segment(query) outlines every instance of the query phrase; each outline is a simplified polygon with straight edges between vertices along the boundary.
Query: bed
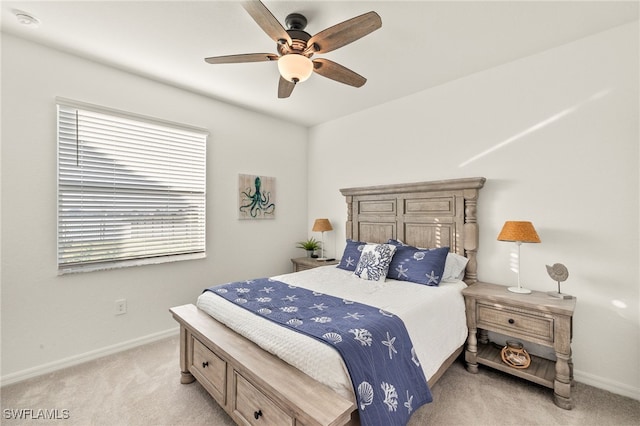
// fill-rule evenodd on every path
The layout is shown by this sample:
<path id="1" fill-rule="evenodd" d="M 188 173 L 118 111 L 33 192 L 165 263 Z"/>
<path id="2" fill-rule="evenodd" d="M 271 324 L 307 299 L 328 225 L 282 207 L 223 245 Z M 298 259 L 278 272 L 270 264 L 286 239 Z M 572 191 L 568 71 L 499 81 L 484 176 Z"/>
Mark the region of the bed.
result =
<path id="1" fill-rule="evenodd" d="M 204 292 L 196 303 L 170 309 L 181 328 L 180 351 L 181 383 L 190 383 L 197 379 L 237 424 L 339 425 L 344 424 L 359 424 L 358 409 L 347 369 L 335 349 L 317 341 L 309 345 L 308 337 L 281 327 L 228 302 L 211 292 Z M 442 282 L 439 287 L 423 286 L 388 278 L 384 283 L 372 283 L 362 301 L 398 315 L 403 319 L 422 362 L 422 369 L 431 387 L 462 352 L 467 333 L 461 289 L 477 281 L 477 264 L 478 228 L 476 215 L 479 190 L 484 186 L 485 178 L 464 178 L 450 180 L 341 189 L 347 204 L 346 238 L 350 240 L 371 243 L 387 243 L 391 240 L 415 247 L 449 247 L 450 252 L 468 258 L 462 281 Z M 318 285 L 329 294 L 348 299 L 358 299 L 359 278 L 349 271 L 333 266 L 324 266 L 319 268 L 270 278 L 281 282 L 315 290 Z M 393 297 L 400 293 L 414 301 L 423 298 L 439 300 L 431 308 L 434 319 L 440 318 L 443 323 L 435 321 L 431 332 L 420 325 L 420 317 L 412 318 L 421 307 Z M 459 324 L 451 328 L 442 323 Z"/>

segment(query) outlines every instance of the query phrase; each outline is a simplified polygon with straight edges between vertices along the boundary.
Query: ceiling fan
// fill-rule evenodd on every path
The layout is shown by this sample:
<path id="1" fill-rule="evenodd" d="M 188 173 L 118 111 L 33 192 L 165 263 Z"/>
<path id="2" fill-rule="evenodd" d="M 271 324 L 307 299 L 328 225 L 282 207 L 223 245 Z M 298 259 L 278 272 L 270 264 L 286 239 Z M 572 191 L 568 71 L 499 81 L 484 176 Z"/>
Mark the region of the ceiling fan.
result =
<path id="1" fill-rule="evenodd" d="M 382 24 L 380 16 L 372 11 L 345 21 L 328 28 L 312 36 L 303 30 L 307 24 L 307 19 L 299 13 L 291 13 L 285 18 L 286 30 L 261 1 L 243 1 L 243 7 L 268 36 L 277 42 L 277 53 L 260 53 L 229 55 L 205 58 L 206 62 L 212 64 L 277 61 L 280 74 L 278 89 L 278 98 L 286 98 L 290 96 L 297 83 L 304 81 L 314 72 L 341 83 L 356 87 L 360 87 L 365 84 L 366 78 L 337 63 L 325 58 L 310 59 L 315 53 L 327 53 L 359 39 L 380 28 Z"/>

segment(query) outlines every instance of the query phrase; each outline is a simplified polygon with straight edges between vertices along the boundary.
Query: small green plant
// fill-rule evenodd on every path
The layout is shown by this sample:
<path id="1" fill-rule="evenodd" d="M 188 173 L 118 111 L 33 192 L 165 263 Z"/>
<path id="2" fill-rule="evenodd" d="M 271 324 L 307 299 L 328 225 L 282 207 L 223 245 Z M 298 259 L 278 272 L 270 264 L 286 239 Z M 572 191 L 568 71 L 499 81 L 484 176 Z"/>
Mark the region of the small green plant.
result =
<path id="1" fill-rule="evenodd" d="M 319 249 L 320 249 L 320 242 L 316 240 L 313 237 L 305 241 L 298 242 L 296 248 L 301 248 L 308 251 L 313 251 Z"/>

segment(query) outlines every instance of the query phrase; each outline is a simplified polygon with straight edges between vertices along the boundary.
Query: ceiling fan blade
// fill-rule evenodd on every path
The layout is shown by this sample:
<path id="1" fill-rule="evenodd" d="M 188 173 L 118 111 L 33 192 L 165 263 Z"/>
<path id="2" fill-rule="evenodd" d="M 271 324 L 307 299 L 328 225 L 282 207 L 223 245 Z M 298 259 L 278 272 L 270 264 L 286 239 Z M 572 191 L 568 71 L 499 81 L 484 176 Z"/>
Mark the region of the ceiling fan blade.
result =
<path id="1" fill-rule="evenodd" d="M 253 1 L 244 1 L 243 6 L 245 9 L 254 20 L 263 30 L 271 38 L 278 43 L 283 44 L 291 45 L 292 41 L 288 33 L 282 25 L 273 15 L 261 1 L 255 0 Z"/>
<path id="2" fill-rule="evenodd" d="M 278 98 L 288 98 L 291 94 L 296 85 L 294 85 L 296 84 L 285 79 L 281 76 L 279 81 L 278 90 Z"/>
<path id="3" fill-rule="evenodd" d="M 351 70 L 337 63 L 325 58 L 320 58 L 313 60 L 314 70 L 317 73 L 327 78 L 355 87 L 361 87 L 366 83 L 367 79 Z"/>
<path id="4" fill-rule="evenodd" d="M 272 61 L 276 61 L 279 55 L 267 53 L 254 53 L 252 54 L 241 54 L 212 57 L 205 58 L 205 62 L 212 64 L 239 63 L 253 62 Z"/>
<path id="5" fill-rule="evenodd" d="M 337 24 L 324 30 L 311 37 L 307 43 L 307 48 L 312 50 L 316 53 L 326 53 L 341 47 L 359 39 L 382 27 L 382 22 L 380 17 L 376 12 L 372 11 Z"/>

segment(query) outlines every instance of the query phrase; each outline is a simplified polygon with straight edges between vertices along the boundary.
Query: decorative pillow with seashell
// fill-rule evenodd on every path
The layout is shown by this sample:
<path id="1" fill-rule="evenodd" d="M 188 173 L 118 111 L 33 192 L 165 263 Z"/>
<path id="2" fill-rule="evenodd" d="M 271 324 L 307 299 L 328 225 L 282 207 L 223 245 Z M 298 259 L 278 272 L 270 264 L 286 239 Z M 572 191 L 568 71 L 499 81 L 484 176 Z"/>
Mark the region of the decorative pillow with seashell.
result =
<path id="1" fill-rule="evenodd" d="M 389 268 L 387 277 L 401 281 L 407 281 L 432 286 L 438 286 L 442 280 L 448 253 L 449 255 L 449 247 L 436 248 L 430 249 L 423 249 L 403 244 L 395 240 L 390 240 L 390 243 L 395 242 L 397 248 Z"/>
<path id="2" fill-rule="evenodd" d="M 442 277 L 441 282 L 456 282 L 461 280 L 464 278 L 466 266 L 469 260 L 468 258 L 453 252 L 449 252 L 446 257 L 445 265 Z M 386 243 L 398 246 L 410 246 L 399 240 L 391 239 Z M 389 278 L 393 278 L 391 275 L 392 271 L 391 267 L 388 276 Z M 419 250 L 427 250 L 426 248 L 414 247 Z"/>

